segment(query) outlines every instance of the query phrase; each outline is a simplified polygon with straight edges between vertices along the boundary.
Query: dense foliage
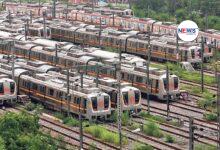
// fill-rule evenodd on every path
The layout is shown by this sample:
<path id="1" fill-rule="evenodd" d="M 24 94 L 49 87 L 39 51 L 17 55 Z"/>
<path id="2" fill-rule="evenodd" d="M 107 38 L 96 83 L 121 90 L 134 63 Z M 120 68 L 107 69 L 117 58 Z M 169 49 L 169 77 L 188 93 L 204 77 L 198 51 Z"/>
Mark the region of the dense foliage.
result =
<path id="1" fill-rule="evenodd" d="M 206 23 L 205 24 L 206 19 L 205 15 L 206 16 L 208 21 L 207 28 L 213 28 L 219 30 L 220 30 L 220 1 L 218 0 L 140 0 L 133 2 L 132 7 L 133 11 L 134 9 L 134 14 L 138 17 L 150 17 L 158 20 L 165 21 L 170 21 L 179 23 L 184 20 L 189 19 L 193 20 L 194 21 L 198 24 L 201 29 L 205 29 Z"/>
<path id="2" fill-rule="evenodd" d="M 11 113 L 6 113 L 5 115 L 0 118 L 0 149 L 15 150 L 19 150 L 23 149 L 30 150 L 41 150 L 39 149 L 46 150 L 50 150 L 59 149 L 55 146 L 56 144 L 55 143 L 49 135 L 43 134 L 39 131 L 38 119 L 39 118 L 35 116 L 31 116 L 24 112 L 19 114 Z"/>

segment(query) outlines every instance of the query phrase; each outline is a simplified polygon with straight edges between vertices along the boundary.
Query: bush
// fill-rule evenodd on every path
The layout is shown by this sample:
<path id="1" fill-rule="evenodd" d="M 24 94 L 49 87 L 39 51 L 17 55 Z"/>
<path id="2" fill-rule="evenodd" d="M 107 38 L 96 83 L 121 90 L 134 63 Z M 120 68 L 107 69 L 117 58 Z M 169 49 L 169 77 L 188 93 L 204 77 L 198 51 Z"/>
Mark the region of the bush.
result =
<path id="1" fill-rule="evenodd" d="M 217 148 L 216 147 L 212 145 L 202 144 L 196 144 L 195 146 L 195 150 L 217 150 Z"/>
<path id="2" fill-rule="evenodd" d="M 215 113 L 207 113 L 205 114 L 204 115 L 205 119 L 209 121 L 217 121 L 217 114 Z"/>
<path id="3" fill-rule="evenodd" d="M 58 149 L 56 145 L 55 141 L 52 140 L 51 136 L 50 136 L 39 131 L 39 126 L 38 121 L 39 123 L 39 118 L 36 116 L 32 116 L 24 112 L 18 114 L 12 113 L 7 113 L 3 116 L 0 117 L 0 127 L 1 133 L 0 131 L 0 136 L 2 139 L 0 138 L 0 149 L 21 149 L 39 149 L 54 150 Z"/>
<path id="4" fill-rule="evenodd" d="M 122 113 L 121 119 L 122 121 L 122 125 L 125 126 L 129 124 L 130 123 L 130 119 L 129 112 L 128 111 L 124 111 L 126 112 Z"/>
<path id="5" fill-rule="evenodd" d="M 175 141 L 174 137 L 168 134 L 165 136 L 165 142 L 170 143 L 174 143 Z"/>
<path id="6" fill-rule="evenodd" d="M 138 143 L 134 144 L 134 145 L 132 149 L 135 150 L 153 150 L 153 147 L 149 145 Z"/>
<path id="7" fill-rule="evenodd" d="M 65 117 L 67 118 L 63 119 L 63 123 L 69 126 L 75 126 L 73 127 L 79 126 L 79 121 L 71 117 Z"/>
<path id="8" fill-rule="evenodd" d="M 33 111 L 36 107 L 36 105 L 34 103 L 30 102 L 25 106 L 25 109 L 28 111 Z"/>
<path id="9" fill-rule="evenodd" d="M 124 126 L 129 125 L 130 121 L 130 118 L 129 113 L 130 112 L 127 111 L 123 112 L 121 116 L 122 124 Z M 111 116 L 110 118 L 113 122 L 117 122 L 118 116 L 118 115 L 116 110 Z"/>
<path id="10" fill-rule="evenodd" d="M 160 127 L 156 124 L 152 122 L 148 122 L 147 124 L 143 126 L 143 132 L 147 135 L 160 138 L 163 137 L 163 134 L 159 128 Z"/>
<path id="11" fill-rule="evenodd" d="M 85 132 L 90 134 L 95 137 L 106 142 L 118 145 L 120 144 L 119 142 L 119 138 L 118 134 L 113 132 L 109 131 L 103 127 L 99 125 L 91 125 L 91 126 L 84 128 L 84 130 Z M 124 138 L 122 140 L 123 144 L 127 144 L 127 138 L 122 137 Z"/>

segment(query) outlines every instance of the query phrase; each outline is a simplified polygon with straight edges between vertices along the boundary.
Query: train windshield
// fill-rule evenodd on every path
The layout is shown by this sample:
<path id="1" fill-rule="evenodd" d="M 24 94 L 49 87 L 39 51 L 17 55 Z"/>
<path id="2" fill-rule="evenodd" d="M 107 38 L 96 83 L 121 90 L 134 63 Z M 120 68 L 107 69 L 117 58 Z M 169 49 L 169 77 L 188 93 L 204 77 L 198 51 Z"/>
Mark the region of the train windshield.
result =
<path id="1" fill-rule="evenodd" d="M 0 92 L 1 94 L 4 93 L 4 88 L 3 83 L 0 83 Z"/>
<path id="2" fill-rule="evenodd" d="M 139 102 L 140 96 L 140 92 L 138 91 L 133 92 L 135 93 L 135 103 L 138 104 Z"/>
<path id="3" fill-rule="evenodd" d="M 104 96 L 104 107 L 106 110 L 109 106 L 109 97 L 108 96 Z"/>
<path id="4" fill-rule="evenodd" d="M 128 92 L 123 92 L 122 94 L 123 96 L 125 106 L 126 105 L 128 105 Z"/>
<path id="5" fill-rule="evenodd" d="M 97 97 L 93 97 L 91 98 L 93 109 L 93 110 L 97 110 Z"/>
<path id="6" fill-rule="evenodd" d="M 15 83 L 14 82 L 10 82 L 10 92 L 13 93 L 14 93 L 15 89 Z"/>
<path id="7" fill-rule="evenodd" d="M 165 89 L 167 90 L 167 79 L 165 78 L 163 78 L 164 88 Z"/>
<path id="8" fill-rule="evenodd" d="M 174 89 L 177 89 L 178 87 L 178 77 L 174 77 Z"/>

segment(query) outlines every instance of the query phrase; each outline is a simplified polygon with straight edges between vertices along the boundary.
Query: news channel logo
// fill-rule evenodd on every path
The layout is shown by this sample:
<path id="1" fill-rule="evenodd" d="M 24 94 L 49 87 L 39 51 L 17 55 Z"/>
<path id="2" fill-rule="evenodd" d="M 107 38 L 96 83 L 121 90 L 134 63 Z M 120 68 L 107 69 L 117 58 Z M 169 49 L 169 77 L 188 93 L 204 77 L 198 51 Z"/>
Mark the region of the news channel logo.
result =
<path id="1" fill-rule="evenodd" d="M 196 23 L 190 20 L 186 20 L 182 22 L 181 22 L 178 27 L 177 29 L 177 33 L 180 39 L 184 41 L 189 42 L 194 40 L 198 37 L 199 31 L 199 29 Z"/>

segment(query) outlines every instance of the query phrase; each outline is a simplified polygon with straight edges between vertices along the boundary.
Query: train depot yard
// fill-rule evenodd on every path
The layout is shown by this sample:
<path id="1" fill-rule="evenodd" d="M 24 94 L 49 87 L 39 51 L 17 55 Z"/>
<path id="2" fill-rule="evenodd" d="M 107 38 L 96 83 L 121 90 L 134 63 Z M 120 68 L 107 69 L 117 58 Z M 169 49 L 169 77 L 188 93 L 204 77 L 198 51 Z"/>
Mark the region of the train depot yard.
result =
<path id="1" fill-rule="evenodd" d="M 54 0 L 42 3 L 12 2 L 2 1 L 0 16 L 0 133 L 0 149 L 6 150 L 23 149 L 46 149 L 50 150 L 63 149 L 112 150 L 110 149 L 128 150 L 220 150 L 220 31 L 215 29 L 206 29 L 196 28 L 194 32 L 198 33 L 195 40 L 189 41 L 181 40 L 179 34 L 192 31 L 186 28 L 179 29 L 179 25 L 175 22 L 166 22 L 150 18 L 141 18 L 135 17 L 137 2 L 129 1 L 125 4 L 109 1 L 83 1 L 83 4 L 72 4 Z"/>

